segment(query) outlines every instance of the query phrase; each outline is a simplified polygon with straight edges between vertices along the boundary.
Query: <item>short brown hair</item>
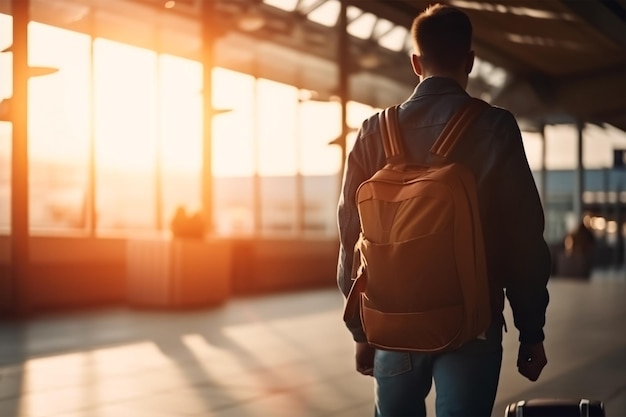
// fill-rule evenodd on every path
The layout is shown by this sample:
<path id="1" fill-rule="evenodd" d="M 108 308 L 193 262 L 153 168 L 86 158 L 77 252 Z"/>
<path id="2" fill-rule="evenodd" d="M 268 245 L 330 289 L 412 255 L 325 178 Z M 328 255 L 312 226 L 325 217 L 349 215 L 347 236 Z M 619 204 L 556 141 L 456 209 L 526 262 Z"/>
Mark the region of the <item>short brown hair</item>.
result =
<path id="1" fill-rule="evenodd" d="M 422 58 L 424 64 L 442 70 L 454 70 L 460 68 L 471 49 L 472 37 L 472 25 L 470 19 L 463 11 L 451 6 L 440 4 L 434 4 L 427 8 L 414 19 L 411 30 L 412 38 L 415 50 Z"/>

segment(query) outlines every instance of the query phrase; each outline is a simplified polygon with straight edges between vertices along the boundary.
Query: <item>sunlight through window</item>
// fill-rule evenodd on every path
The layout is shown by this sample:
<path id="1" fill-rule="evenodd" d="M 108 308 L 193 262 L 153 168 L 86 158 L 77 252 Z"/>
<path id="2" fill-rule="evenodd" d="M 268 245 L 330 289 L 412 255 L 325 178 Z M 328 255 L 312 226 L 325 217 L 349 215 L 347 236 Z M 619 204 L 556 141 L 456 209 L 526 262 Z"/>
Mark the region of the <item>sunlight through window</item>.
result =
<path id="1" fill-rule="evenodd" d="M 90 41 L 88 36 L 32 21 L 28 26 L 32 46 L 29 50 L 29 60 L 32 65 L 44 66 L 59 69 L 55 73 L 40 77 L 34 77 L 29 80 L 29 100 L 28 104 L 29 120 L 29 152 L 30 200 L 37 203 L 31 205 L 30 222 L 34 228 L 86 228 L 87 162 L 89 147 L 90 118 L 89 105 L 91 96 L 89 51 Z"/>
<path id="2" fill-rule="evenodd" d="M 156 103 L 156 52 L 104 39 L 96 39 L 94 43 L 95 77 L 95 130 L 98 198 L 97 202 L 99 226 L 106 229 L 151 228 L 155 225 L 154 212 L 154 182 L 157 108 Z"/>
<path id="3" fill-rule="evenodd" d="M 297 89 L 292 86 L 259 78 L 257 90 L 258 132 L 259 148 L 258 172 L 262 175 L 274 176 L 279 175 L 292 175 L 296 174 L 295 153 L 295 133 L 296 105 L 298 98 Z"/>
<path id="4" fill-rule="evenodd" d="M 30 26 L 30 60 L 33 64 L 58 68 L 58 73 L 29 80 L 31 225 L 40 232 L 44 228 L 87 229 L 89 208 L 89 149 L 94 144 L 96 229 L 98 233 L 130 235 L 138 231 L 152 232 L 157 226 L 166 227 L 180 205 L 192 212 L 201 209 L 203 136 L 203 68 L 200 62 L 99 37 L 92 39 L 87 35 L 33 22 Z M 246 234 L 254 231 L 297 232 L 308 230 L 333 234 L 341 153 L 339 147 L 329 145 L 341 132 L 341 109 L 338 101 L 320 99 L 293 86 L 223 68 L 214 68 L 212 92 L 214 110 L 212 140 L 213 195 L 215 220 L 219 233 Z M 8 228 L 10 221 L 10 160 L 11 124 L 0 122 L 0 158 L 4 162 L 0 170 L 0 227 Z M 319 22 L 336 24 L 339 2 L 319 3 L 312 1 L 298 3 Z M 11 96 L 11 54 L 0 54 L 1 77 L 0 98 Z M 349 126 L 355 130 L 374 109 L 351 102 L 348 107 Z M 0 44 L 11 45 L 11 16 L 1 15 Z M 380 33 L 390 33 L 388 25 L 382 20 L 377 27 Z M 289 2 L 274 0 L 273 6 L 289 9 Z M 356 135 L 354 130 L 347 139 L 352 144 Z M 351 7 L 353 17 L 363 12 Z"/>
<path id="5" fill-rule="evenodd" d="M 214 107 L 225 112 L 214 117 L 213 122 L 214 132 L 213 145 L 214 152 L 213 167 L 215 175 L 219 177 L 228 176 L 252 176 L 255 169 L 255 159 L 254 155 L 255 147 L 255 118 L 254 113 L 255 109 L 253 100 L 255 80 L 253 76 L 217 67 L 214 71 L 213 99 Z"/>
<path id="6" fill-rule="evenodd" d="M 170 55 L 162 55 L 160 59 L 160 98 L 161 105 L 159 113 L 161 136 L 156 146 L 161 146 L 163 212 L 164 220 L 167 224 L 173 217 L 177 208 L 183 205 L 190 213 L 200 209 L 201 189 L 202 139 L 202 65 L 198 62 Z"/>

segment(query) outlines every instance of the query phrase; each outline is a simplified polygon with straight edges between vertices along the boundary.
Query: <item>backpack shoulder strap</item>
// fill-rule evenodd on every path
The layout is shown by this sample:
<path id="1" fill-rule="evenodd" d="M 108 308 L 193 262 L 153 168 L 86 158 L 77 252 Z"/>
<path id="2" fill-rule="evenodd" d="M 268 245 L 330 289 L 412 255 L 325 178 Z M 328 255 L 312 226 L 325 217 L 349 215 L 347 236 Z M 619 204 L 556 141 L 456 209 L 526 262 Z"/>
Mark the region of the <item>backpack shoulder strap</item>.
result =
<path id="1" fill-rule="evenodd" d="M 386 158 L 388 163 L 403 163 L 404 161 L 403 145 L 399 128 L 398 115 L 398 105 L 387 108 L 379 113 L 378 115 L 380 130 Z"/>
<path id="2" fill-rule="evenodd" d="M 452 150 L 456 145 L 458 141 L 465 131 L 479 114 L 490 105 L 479 99 L 473 98 L 454 115 L 446 125 L 440 135 L 431 148 L 430 152 L 440 157 L 445 158 L 449 155 Z"/>

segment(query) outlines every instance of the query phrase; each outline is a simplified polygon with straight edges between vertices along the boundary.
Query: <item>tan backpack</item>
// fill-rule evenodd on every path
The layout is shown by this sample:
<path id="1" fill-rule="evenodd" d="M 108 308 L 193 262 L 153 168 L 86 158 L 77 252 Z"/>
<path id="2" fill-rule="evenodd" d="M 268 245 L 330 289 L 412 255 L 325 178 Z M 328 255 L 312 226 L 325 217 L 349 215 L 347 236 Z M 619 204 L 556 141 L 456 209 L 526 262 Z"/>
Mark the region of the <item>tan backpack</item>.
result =
<path id="1" fill-rule="evenodd" d="M 406 162 L 402 150 L 402 142 L 398 125 L 397 106 L 388 108 L 378 115 L 387 164 L 357 188 L 356 198 L 362 231 L 355 247 L 355 263 L 353 269 L 353 285 L 345 305 L 344 320 L 348 321 L 359 313 L 369 345 L 386 350 L 437 352 L 454 349 L 484 334 L 490 322 L 489 289 L 475 180 L 471 171 L 459 163 L 447 162 L 446 158 L 465 129 L 487 104 L 473 98 L 469 105 L 463 108 L 452 118 L 430 150 L 444 162 L 436 166 L 411 165 Z"/>

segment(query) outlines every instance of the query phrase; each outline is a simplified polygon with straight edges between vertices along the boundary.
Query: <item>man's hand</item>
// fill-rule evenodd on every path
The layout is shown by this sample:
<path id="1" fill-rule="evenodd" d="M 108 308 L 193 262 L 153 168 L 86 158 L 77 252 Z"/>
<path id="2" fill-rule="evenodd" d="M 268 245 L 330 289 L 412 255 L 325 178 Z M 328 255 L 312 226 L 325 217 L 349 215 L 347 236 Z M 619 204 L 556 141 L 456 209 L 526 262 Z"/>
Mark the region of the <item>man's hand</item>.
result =
<path id="1" fill-rule="evenodd" d="M 365 342 L 356 342 L 355 350 L 356 368 L 359 373 L 369 376 L 373 376 L 374 359 L 375 349 Z"/>
<path id="2" fill-rule="evenodd" d="M 536 381 L 540 375 L 547 362 L 543 343 L 531 344 L 533 345 L 524 344 L 520 344 L 517 362 L 518 372 L 527 378 L 532 381 Z"/>

